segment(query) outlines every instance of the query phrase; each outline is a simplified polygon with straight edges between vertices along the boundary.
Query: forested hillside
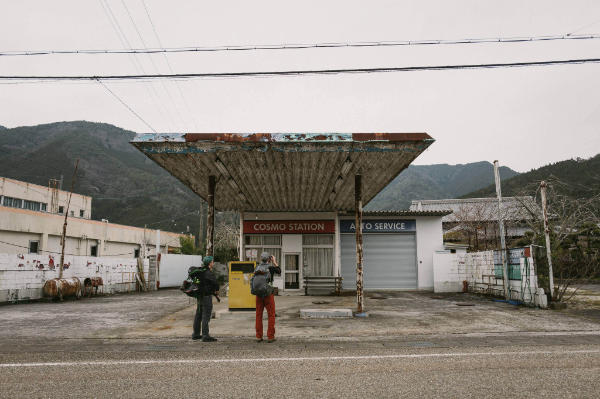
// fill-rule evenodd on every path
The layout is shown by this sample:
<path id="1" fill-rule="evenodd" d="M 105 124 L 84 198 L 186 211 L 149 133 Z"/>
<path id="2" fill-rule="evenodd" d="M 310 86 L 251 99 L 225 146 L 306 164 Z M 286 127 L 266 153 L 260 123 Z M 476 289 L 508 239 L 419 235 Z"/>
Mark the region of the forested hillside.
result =
<path id="1" fill-rule="evenodd" d="M 124 130 L 112 125 L 78 121 L 56 123 L 2 130 L 0 134 L 0 175 L 46 186 L 49 179 L 64 176 L 63 189 L 69 189 L 76 158 L 81 159 L 73 191 L 93 197 L 92 215 L 94 219 L 107 219 L 112 222 L 140 226 L 150 223 L 152 227 L 181 232 L 189 225 L 192 232 L 197 232 L 200 199 L 185 186 L 134 148 L 129 142 L 134 136 L 133 132 Z"/>
<path id="2" fill-rule="evenodd" d="M 512 196 L 521 194 L 529 187 L 534 186 L 542 180 L 557 180 L 561 183 L 554 186 L 559 193 L 575 198 L 589 198 L 600 193 L 600 154 L 588 159 L 571 159 L 550 164 L 519 175 L 502 182 L 502 194 L 505 196 Z M 470 193 L 464 196 L 466 198 L 483 197 L 487 197 L 495 195 L 495 186 L 491 185 L 482 189 Z"/>

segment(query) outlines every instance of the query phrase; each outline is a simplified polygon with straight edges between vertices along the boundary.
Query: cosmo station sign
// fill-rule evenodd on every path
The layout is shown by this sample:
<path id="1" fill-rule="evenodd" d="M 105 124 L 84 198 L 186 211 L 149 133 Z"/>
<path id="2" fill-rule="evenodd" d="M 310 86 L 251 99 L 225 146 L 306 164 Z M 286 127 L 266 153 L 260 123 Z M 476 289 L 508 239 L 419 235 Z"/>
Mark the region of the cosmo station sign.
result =
<path id="1" fill-rule="evenodd" d="M 258 220 L 252 221 L 244 220 L 244 233 L 247 234 L 333 234 L 335 231 L 335 222 L 332 220 L 317 220 L 313 221 L 301 220 L 275 220 L 271 221 L 265 220 Z"/>

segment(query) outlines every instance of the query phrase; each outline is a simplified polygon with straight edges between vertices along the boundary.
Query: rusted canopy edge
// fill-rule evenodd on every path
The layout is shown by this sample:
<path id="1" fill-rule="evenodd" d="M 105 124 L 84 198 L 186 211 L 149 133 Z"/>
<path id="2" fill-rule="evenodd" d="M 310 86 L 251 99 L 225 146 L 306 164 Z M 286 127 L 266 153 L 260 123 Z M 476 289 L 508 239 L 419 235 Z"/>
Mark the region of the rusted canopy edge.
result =
<path id="1" fill-rule="evenodd" d="M 218 142 L 208 145 L 199 145 L 207 142 L 192 142 L 188 143 L 170 142 L 132 142 L 133 145 L 146 154 L 192 154 L 213 153 L 223 151 L 254 151 L 265 152 L 269 150 L 277 152 L 306 152 L 317 153 L 340 152 L 354 153 L 367 152 L 395 152 L 400 153 L 405 152 L 420 153 L 430 145 L 435 140 L 431 139 L 426 141 L 417 142 L 419 141 L 409 142 L 411 146 L 401 145 L 397 142 L 391 143 L 372 142 L 371 144 L 365 142 L 340 144 L 321 142 L 321 145 L 308 147 L 297 142 L 279 143 L 268 143 L 248 142 L 232 143 Z"/>
<path id="2" fill-rule="evenodd" d="M 434 141 L 427 133 L 160 133 L 156 134 L 148 133 L 137 134 L 132 142 L 210 142 L 233 143 L 294 143 L 317 142 L 378 142 L 391 143 L 424 141 Z"/>
<path id="3" fill-rule="evenodd" d="M 187 133 L 185 136 L 185 142 L 205 141 L 226 142 L 309 142 L 332 141 L 350 141 L 359 142 L 374 141 L 393 142 L 422 141 L 432 139 L 428 134 L 424 133 L 350 133 L 346 134 L 342 133 L 292 133 L 288 134 L 280 133 L 255 133 L 245 134 L 223 133 Z"/>

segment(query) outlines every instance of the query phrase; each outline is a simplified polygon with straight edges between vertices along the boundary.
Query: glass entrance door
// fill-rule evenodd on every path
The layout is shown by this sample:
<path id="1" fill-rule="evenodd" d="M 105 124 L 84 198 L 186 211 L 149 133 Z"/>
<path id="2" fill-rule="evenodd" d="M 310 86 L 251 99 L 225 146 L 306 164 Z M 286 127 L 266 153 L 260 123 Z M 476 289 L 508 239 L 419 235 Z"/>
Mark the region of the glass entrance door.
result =
<path id="1" fill-rule="evenodd" d="M 284 289 L 300 289 L 300 281 L 299 254 L 284 254 Z"/>

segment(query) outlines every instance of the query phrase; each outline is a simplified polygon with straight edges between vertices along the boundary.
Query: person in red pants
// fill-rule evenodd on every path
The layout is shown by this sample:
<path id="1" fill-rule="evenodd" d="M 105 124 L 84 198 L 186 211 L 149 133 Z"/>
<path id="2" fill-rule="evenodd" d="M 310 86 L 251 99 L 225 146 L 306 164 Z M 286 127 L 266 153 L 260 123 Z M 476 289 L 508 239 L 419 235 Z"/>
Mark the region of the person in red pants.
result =
<path id="1" fill-rule="evenodd" d="M 270 285 L 270 294 L 265 296 L 256 295 L 256 316 L 255 325 L 257 342 L 263 342 L 263 311 L 266 307 L 268 317 L 267 342 L 271 343 L 275 341 L 275 303 L 272 286 L 273 282 L 273 276 L 275 273 L 280 274 L 281 270 L 277 263 L 275 257 L 264 251 L 261 255 L 261 264 L 256 268 L 257 272 L 255 273 L 264 273 L 268 284 Z"/>

